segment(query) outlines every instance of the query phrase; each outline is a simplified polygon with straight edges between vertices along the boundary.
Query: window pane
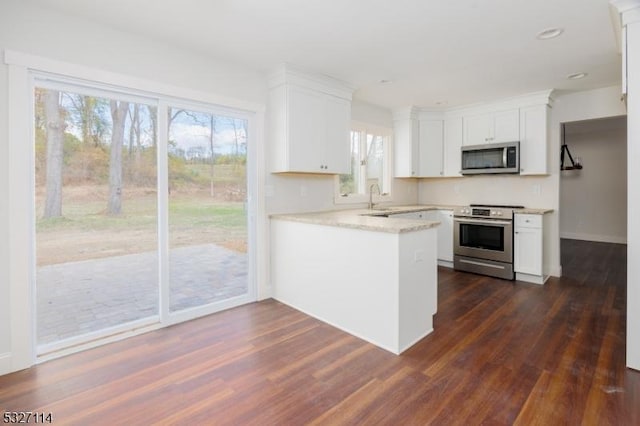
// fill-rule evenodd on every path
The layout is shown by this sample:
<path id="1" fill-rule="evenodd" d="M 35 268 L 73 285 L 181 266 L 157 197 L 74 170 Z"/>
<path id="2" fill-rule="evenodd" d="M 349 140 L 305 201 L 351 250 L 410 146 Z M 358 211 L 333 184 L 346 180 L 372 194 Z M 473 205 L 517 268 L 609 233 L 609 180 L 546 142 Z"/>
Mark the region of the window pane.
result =
<path id="1" fill-rule="evenodd" d="M 381 190 L 386 192 L 383 184 L 384 180 L 384 161 L 385 145 L 383 136 L 378 136 L 371 134 L 366 135 L 367 140 L 366 149 L 367 154 L 366 163 L 366 170 L 367 182 L 366 187 L 369 188 L 373 184 L 378 184 Z"/>
<path id="2" fill-rule="evenodd" d="M 340 194 L 353 194 L 362 193 L 362 189 L 360 188 L 361 174 L 361 165 L 362 161 L 360 153 L 361 149 L 360 150 L 362 134 L 356 131 L 351 131 L 351 170 L 350 174 L 343 174 L 339 176 L 340 184 Z"/>
<path id="3" fill-rule="evenodd" d="M 158 286 L 156 166 L 156 110 L 154 106 L 123 101 L 116 98 L 96 97 L 70 92 L 36 87 L 34 97 L 36 232 L 37 342 L 41 345 L 95 332 L 158 314 Z"/>
<path id="4" fill-rule="evenodd" d="M 183 109 L 169 108 L 169 226 L 170 310 L 175 311 L 202 306 L 248 293 L 247 225 L 247 177 L 246 173 L 248 120 Z"/>

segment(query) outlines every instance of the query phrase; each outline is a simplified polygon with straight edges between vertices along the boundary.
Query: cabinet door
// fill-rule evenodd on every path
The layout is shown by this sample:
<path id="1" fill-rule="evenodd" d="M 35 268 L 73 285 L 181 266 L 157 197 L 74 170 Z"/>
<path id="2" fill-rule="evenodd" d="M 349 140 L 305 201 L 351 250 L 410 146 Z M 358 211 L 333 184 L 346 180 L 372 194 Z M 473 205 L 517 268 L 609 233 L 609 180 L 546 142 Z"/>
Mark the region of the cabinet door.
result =
<path id="1" fill-rule="evenodd" d="M 542 275 L 542 228 L 533 228 L 517 227 L 514 233 L 514 268 L 515 272 L 524 273 L 534 275 Z"/>
<path id="2" fill-rule="evenodd" d="M 453 241 L 454 237 L 453 222 L 453 210 L 438 210 L 438 219 L 441 223 L 438 229 L 438 259 L 444 261 L 453 262 Z"/>
<path id="3" fill-rule="evenodd" d="M 520 169 L 521 175 L 548 174 L 548 169 L 547 165 L 548 147 L 547 129 L 548 123 L 548 105 L 538 105 L 520 109 Z"/>
<path id="4" fill-rule="evenodd" d="M 420 127 L 419 164 L 418 168 L 420 177 L 440 177 L 444 175 L 443 164 L 443 120 L 420 120 Z"/>
<path id="5" fill-rule="evenodd" d="M 520 137 L 520 133 L 519 120 L 520 120 L 519 109 L 512 109 L 514 110 L 509 110 L 498 112 L 494 114 L 494 120 L 493 133 L 491 141 L 493 143 L 509 142 L 518 141 Z"/>
<path id="6" fill-rule="evenodd" d="M 309 172 L 323 172 L 326 131 L 326 101 L 323 94 L 294 87 L 290 87 L 288 95 L 288 143 L 289 167 L 290 171 Z"/>
<path id="7" fill-rule="evenodd" d="M 394 120 L 394 173 L 395 177 L 417 177 L 418 171 L 419 142 L 418 138 L 419 132 L 419 123 L 412 119 Z"/>
<path id="8" fill-rule="evenodd" d="M 489 114 L 480 114 L 482 115 L 466 116 L 463 119 L 464 134 L 463 143 L 465 145 L 483 145 L 491 142 L 492 129 L 493 125 L 493 117 Z"/>
<path id="9" fill-rule="evenodd" d="M 324 172 L 329 173 L 348 174 L 350 171 L 350 125 L 351 107 L 349 102 L 343 99 L 331 96 L 327 96 L 326 101 L 326 138 L 323 157 L 324 161 Z"/>
<path id="10" fill-rule="evenodd" d="M 463 120 L 461 116 L 457 118 L 448 119 L 444 121 L 444 141 L 443 145 L 444 155 L 443 165 L 445 177 L 450 177 L 463 176 L 460 174 L 461 166 L 461 149 L 463 137 Z"/>
<path id="11" fill-rule="evenodd" d="M 406 213 L 399 213 L 390 215 L 389 217 L 394 218 L 407 219 L 416 220 L 424 219 L 423 212 L 408 212 Z"/>

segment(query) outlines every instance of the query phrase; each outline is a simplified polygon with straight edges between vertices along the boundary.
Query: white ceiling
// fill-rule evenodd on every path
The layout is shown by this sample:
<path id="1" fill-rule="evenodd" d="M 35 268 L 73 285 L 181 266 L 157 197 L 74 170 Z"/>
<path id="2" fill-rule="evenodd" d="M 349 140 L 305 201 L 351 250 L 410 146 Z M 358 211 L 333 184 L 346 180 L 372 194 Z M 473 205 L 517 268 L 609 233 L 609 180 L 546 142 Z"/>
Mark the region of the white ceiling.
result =
<path id="1" fill-rule="evenodd" d="M 580 90 L 609 86 L 620 82 L 621 60 L 607 0 L 187 0 L 173 1 L 151 0 L 33 0 L 33 2 L 125 31 L 140 34 L 186 49 L 239 63 L 267 72 L 284 62 L 341 79 L 357 88 L 355 97 L 367 102 L 391 108 L 413 105 L 428 108 L 462 105 L 547 89 Z M 535 35 L 548 27 L 563 27 L 564 33 L 556 39 L 541 41 Z M 585 71 L 589 76 L 581 80 L 567 80 L 566 75 Z M 380 80 L 392 80 L 386 84 L 379 84 Z"/>

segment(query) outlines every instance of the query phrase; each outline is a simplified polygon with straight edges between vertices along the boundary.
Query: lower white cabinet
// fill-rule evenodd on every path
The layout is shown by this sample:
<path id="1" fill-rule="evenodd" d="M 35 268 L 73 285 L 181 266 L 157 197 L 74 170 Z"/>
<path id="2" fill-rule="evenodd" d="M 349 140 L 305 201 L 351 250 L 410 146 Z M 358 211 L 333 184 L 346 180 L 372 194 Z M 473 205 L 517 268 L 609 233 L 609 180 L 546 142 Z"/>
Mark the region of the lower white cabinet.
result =
<path id="1" fill-rule="evenodd" d="M 440 264 L 444 266 L 452 267 L 453 257 L 453 210 L 424 210 L 426 211 L 411 212 L 394 214 L 390 217 L 417 220 L 439 221 L 441 225 L 437 227 L 437 258 Z"/>
<path id="2" fill-rule="evenodd" d="M 543 284 L 546 278 L 543 268 L 543 215 L 519 214 L 514 214 L 514 268 L 517 280 L 532 282 L 539 284 Z"/>
<path id="3" fill-rule="evenodd" d="M 411 212 L 394 214 L 390 217 L 394 218 L 398 218 L 415 220 L 426 219 L 426 215 L 427 211 L 420 211 L 416 212 Z M 430 220 L 432 219 L 427 219 Z"/>
<path id="4" fill-rule="evenodd" d="M 446 262 L 453 262 L 453 239 L 454 237 L 453 210 L 438 210 L 438 219 L 442 223 L 438 228 L 438 260 Z M 445 265 L 450 267 L 453 265 Z"/>

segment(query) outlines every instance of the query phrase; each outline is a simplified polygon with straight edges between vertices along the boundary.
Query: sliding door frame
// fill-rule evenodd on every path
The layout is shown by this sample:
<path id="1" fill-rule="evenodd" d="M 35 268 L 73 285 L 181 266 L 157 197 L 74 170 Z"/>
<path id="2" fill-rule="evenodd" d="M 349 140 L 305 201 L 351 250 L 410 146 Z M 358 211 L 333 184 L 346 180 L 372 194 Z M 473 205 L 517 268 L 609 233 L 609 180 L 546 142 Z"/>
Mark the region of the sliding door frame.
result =
<path id="1" fill-rule="evenodd" d="M 5 51 L 5 62 L 8 66 L 9 141 L 9 200 L 11 207 L 9 241 L 11 267 L 9 272 L 10 316 L 10 352 L 4 355 L 1 367 L 2 373 L 26 368 L 36 363 L 100 345 L 211 313 L 237 305 L 250 302 L 266 296 L 265 283 L 258 283 L 258 275 L 266 281 L 268 265 L 261 259 L 268 246 L 264 239 L 267 234 L 265 207 L 262 199 L 264 192 L 264 149 L 263 145 L 264 105 L 227 98 L 196 90 L 173 86 L 129 76 L 12 51 Z M 73 83 L 99 89 L 157 100 L 158 112 L 158 242 L 160 292 L 159 322 L 147 325 L 98 340 L 84 343 L 40 358 L 36 351 L 35 292 L 35 228 L 33 107 L 35 78 L 48 75 L 54 80 Z M 247 161 L 247 202 L 249 274 L 247 298 L 238 297 L 225 304 L 213 304 L 180 312 L 169 313 L 168 272 L 168 193 L 167 153 L 168 133 L 167 115 L 161 112 L 175 103 L 192 107 L 200 105 L 210 111 L 232 112 L 248 120 Z"/>

